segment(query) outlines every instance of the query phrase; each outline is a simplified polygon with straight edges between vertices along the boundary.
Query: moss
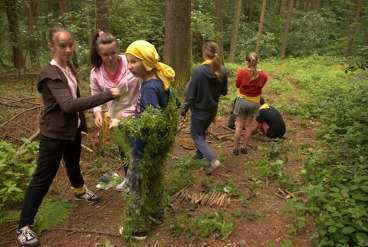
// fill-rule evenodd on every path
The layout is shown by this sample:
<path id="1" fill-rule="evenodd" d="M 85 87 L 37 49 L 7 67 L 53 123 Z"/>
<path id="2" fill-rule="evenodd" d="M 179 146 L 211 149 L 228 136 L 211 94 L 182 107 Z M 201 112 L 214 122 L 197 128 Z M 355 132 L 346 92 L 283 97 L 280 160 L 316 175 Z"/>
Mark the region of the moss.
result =
<path id="1" fill-rule="evenodd" d="M 139 118 L 123 118 L 114 133 L 114 139 L 132 161 L 131 150 L 129 144 L 129 140 L 133 137 L 138 137 L 146 142 L 143 159 L 141 161 L 141 171 L 143 176 L 141 186 L 141 202 L 139 207 L 132 216 L 128 216 L 124 222 L 124 237 L 130 237 L 131 233 L 143 227 L 147 227 L 146 224 L 151 214 L 161 213 L 167 203 L 166 188 L 164 181 L 163 171 L 165 167 L 165 162 L 175 142 L 178 131 L 178 123 L 179 111 L 176 98 L 171 93 L 168 105 L 164 111 L 150 106 L 146 108 Z M 136 201 L 138 195 L 132 193 L 124 196 L 128 205 Z"/>

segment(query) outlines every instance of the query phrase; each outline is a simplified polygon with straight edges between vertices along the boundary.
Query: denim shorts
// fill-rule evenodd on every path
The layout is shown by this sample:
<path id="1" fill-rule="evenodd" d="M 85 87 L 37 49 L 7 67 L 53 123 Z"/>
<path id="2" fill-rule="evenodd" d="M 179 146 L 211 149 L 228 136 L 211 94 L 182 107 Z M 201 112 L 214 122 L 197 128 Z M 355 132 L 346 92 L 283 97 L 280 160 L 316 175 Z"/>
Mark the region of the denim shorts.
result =
<path id="1" fill-rule="evenodd" d="M 259 115 L 260 109 L 259 111 L 260 105 L 260 104 L 248 100 L 240 96 L 237 96 L 234 106 L 234 114 L 237 116 L 244 116 L 242 117 L 249 116 L 253 116 L 255 117 Z"/>

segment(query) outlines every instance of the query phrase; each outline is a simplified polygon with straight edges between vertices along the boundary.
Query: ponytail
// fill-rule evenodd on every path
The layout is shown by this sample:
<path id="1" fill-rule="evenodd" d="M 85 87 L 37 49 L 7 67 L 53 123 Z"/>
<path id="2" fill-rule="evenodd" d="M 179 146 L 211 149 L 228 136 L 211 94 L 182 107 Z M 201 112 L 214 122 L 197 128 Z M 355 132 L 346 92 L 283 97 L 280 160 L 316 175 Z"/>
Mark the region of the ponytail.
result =
<path id="1" fill-rule="evenodd" d="M 246 60 L 248 63 L 248 69 L 249 67 L 251 81 L 257 79 L 260 73 L 258 70 L 257 66 L 258 62 L 258 57 L 257 53 L 253 52 L 246 54 Z"/>
<path id="2" fill-rule="evenodd" d="M 215 74 L 217 77 L 219 82 L 222 82 L 222 73 L 223 75 L 222 63 L 220 55 L 218 54 L 219 52 L 219 48 L 216 42 L 206 42 L 203 46 L 203 51 L 208 58 L 212 60 L 212 61 L 210 64 L 210 68 L 211 72 Z"/>

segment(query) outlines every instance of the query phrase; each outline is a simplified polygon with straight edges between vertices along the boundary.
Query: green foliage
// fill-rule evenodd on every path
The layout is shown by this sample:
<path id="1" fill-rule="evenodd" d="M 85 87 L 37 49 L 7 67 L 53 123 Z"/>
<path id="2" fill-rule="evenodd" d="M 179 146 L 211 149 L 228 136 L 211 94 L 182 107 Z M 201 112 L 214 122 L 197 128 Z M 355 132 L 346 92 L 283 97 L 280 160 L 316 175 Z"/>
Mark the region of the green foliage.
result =
<path id="1" fill-rule="evenodd" d="M 127 217 L 124 223 L 124 237 L 130 238 L 132 232 L 137 230 L 143 226 L 148 220 L 149 216 L 153 213 L 157 213 L 162 211 L 167 202 L 164 180 L 163 171 L 168 154 L 174 144 L 178 130 L 178 126 L 179 111 L 176 100 L 171 92 L 169 102 L 166 109 L 162 110 L 150 106 L 146 108 L 139 118 L 122 118 L 119 127 L 115 130 L 114 137 L 115 140 L 126 154 L 130 155 L 131 151 L 129 147 L 129 140 L 133 137 L 140 137 L 146 144 L 144 150 L 144 155 L 141 164 L 142 181 L 140 186 L 142 199 L 139 207 L 131 217 Z M 134 193 L 130 193 L 126 196 L 127 204 L 130 205 L 136 201 L 138 195 Z"/>
<path id="2" fill-rule="evenodd" d="M 194 181 L 194 177 L 191 171 L 190 161 L 187 159 L 182 159 L 180 158 L 178 162 L 173 163 L 171 168 L 169 171 L 165 172 L 166 179 L 167 191 L 168 195 L 173 195 L 178 192 L 184 187 L 188 184 L 193 182 Z"/>
<path id="3" fill-rule="evenodd" d="M 9 223 L 13 223 L 18 221 L 20 216 L 20 212 L 18 209 L 17 211 L 11 210 L 2 210 L 0 213 L 0 226 L 1 226 L 5 225 Z"/>
<path id="4" fill-rule="evenodd" d="M 290 183 L 291 181 L 289 176 L 284 169 L 285 165 L 288 160 L 287 155 L 291 147 L 291 143 L 284 141 L 281 140 L 277 141 L 268 142 L 265 148 L 259 147 L 258 148 L 263 155 L 261 160 L 248 161 L 246 165 L 248 172 L 253 180 L 257 180 L 264 181 L 268 178 L 272 178 L 276 179 L 280 182 L 285 183 Z"/>
<path id="5" fill-rule="evenodd" d="M 234 198 L 239 198 L 241 197 L 241 193 L 239 189 L 236 185 L 236 182 L 233 180 L 231 179 L 225 183 L 222 183 L 216 184 L 213 190 L 217 192 L 226 193 L 227 193 L 229 197 Z"/>
<path id="6" fill-rule="evenodd" d="M 57 198 L 51 199 L 53 198 L 45 198 L 42 203 L 36 217 L 35 221 L 34 228 L 39 233 L 45 230 L 45 229 L 52 228 L 58 225 L 59 223 L 68 218 L 72 211 L 72 209 L 76 207 L 76 204 L 74 204 L 65 199 Z"/>
<path id="7" fill-rule="evenodd" d="M 298 232 L 305 228 L 309 220 L 308 215 L 313 215 L 315 219 L 315 229 L 316 246 L 367 246 L 368 240 L 368 214 L 366 209 L 368 194 L 368 167 L 367 159 L 368 153 L 366 119 L 368 119 L 368 113 L 365 108 L 368 98 L 367 78 L 362 69 L 360 73 L 344 73 L 344 66 L 338 65 L 333 65 L 333 59 L 314 57 L 315 61 L 311 63 L 307 72 L 293 70 L 294 64 L 288 68 L 299 81 L 299 86 L 309 92 L 310 97 L 300 102 L 299 107 L 306 107 L 311 119 L 318 117 L 321 122 L 317 132 L 321 140 L 316 147 L 307 149 L 309 153 L 309 158 L 305 165 L 303 175 L 304 187 L 299 189 L 305 192 L 308 199 L 306 203 L 297 198 L 289 202 L 285 212 L 293 212 L 296 224 L 290 231 Z M 297 65 L 302 66 L 307 60 L 301 60 Z"/>
<path id="8" fill-rule="evenodd" d="M 177 237 L 177 236 L 184 235 L 189 238 L 199 241 L 203 240 L 213 235 L 216 239 L 219 238 L 224 238 L 231 232 L 235 230 L 234 222 L 229 220 L 230 214 L 222 212 L 220 209 L 217 213 L 213 213 L 205 214 L 201 217 L 190 218 L 190 215 L 180 215 L 176 216 L 174 220 L 172 220 L 170 226 L 171 234 Z"/>
<path id="9" fill-rule="evenodd" d="M 10 143 L 4 141 L 0 142 L 0 174 L 2 178 L 0 181 L 0 209 L 11 205 L 16 202 L 20 202 L 24 196 L 25 190 L 35 170 L 36 166 L 36 162 L 38 147 L 38 142 L 31 142 L 26 139 L 22 139 L 26 144 L 25 146 L 19 149 L 17 154 L 16 146 L 14 144 Z"/>
<path id="10" fill-rule="evenodd" d="M 251 221 L 255 219 L 259 218 L 263 215 L 261 213 L 255 210 L 249 209 L 251 210 L 236 212 L 230 214 L 234 217 L 240 218 L 239 219 L 241 222 L 245 220 L 246 219 Z"/>

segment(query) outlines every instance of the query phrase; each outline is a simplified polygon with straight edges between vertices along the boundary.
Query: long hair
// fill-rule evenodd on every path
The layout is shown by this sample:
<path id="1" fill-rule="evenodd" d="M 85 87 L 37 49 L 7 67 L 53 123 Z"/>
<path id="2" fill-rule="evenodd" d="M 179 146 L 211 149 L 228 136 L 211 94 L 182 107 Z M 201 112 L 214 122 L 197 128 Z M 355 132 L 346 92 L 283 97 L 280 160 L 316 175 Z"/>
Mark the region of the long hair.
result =
<path id="1" fill-rule="evenodd" d="M 248 68 L 249 68 L 251 81 L 257 79 L 260 73 L 258 70 L 257 66 L 258 62 L 258 54 L 255 52 L 251 52 L 246 55 L 246 61 L 249 63 Z"/>
<path id="2" fill-rule="evenodd" d="M 64 32 L 68 33 L 71 37 L 73 41 L 73 55 L 75 51 L 75 41 L 71 32 L 65 28 L 63 27 L 54 27 L 50 29 L 48 37 L 48 42 L 54 46 L 59 33 Z M 78 83 L 80 82 L 80 78 L 75 67 L 72 63 L 72 62 L 68 60 L 67 62 L 67 66 L 71 69 L 71 71 L 76 78 Z"/>
<path id="3" fill-rule="evenodd" d="M 206 56 L 207 57 L 211 59 L 212 59 L 212 63 L 210 64 L 210 68 L 211 72 L 215 74 L 220 82 L 222 81 L 222 74 L 223 72 L 222 67 L 222 63 L 221 58 L 219 54 L 219 48 L 216 42 L 206 42 L 203 46 L 203 51 Z"/>
<path id="4" fill-rule="evenodd" d="M 100 30 L 97 30 L 94 34 L 92 39 L 92 43 L 90 49 L 90 61 L 92 68 L 96 68 L 100 67 L 103 62 L 101 57 L 99 54 L 98 49 L 100 44 L 110 44 L 115 42 L 118 46 L 118 42 L 116 38 L 110 33 L 106 33 Z"/>

